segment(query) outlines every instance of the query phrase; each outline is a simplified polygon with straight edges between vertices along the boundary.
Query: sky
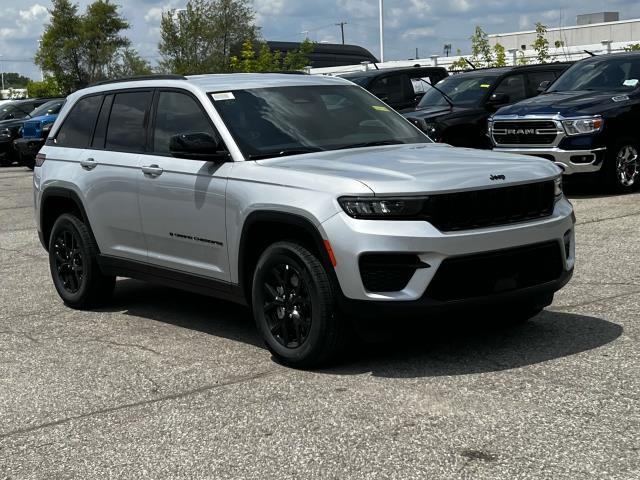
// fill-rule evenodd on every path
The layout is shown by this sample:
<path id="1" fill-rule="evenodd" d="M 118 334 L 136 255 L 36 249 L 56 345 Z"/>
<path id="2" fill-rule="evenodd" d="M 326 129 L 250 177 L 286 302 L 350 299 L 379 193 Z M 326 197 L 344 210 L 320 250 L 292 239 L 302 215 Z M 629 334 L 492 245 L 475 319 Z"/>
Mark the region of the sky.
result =
<path id="1" fill-rule="evenodd" d="M 476 25 L 481 25 L 489 33 L 502 33 L 531 29 L 539 21 L 550 27 L 574 25 L 578 14 L 606 11 L 619 11 L 621 19 L 640 18 L 640 0 L 581 0 L 463 0 L 385 0 L 385 60 L 413 59 L 417 48 L 421 58 L 443 53 L 443 44 L 452 44 L 454 54 L 458 48 L 468 54 L 470 36 Z M 266 40 L 300 41 L 308 34 L 309 39 L 320 42 L 341 42 L 340 29 L 335 23 L 346 22 L 345 30 L 346 42 L 367 47 L 374 55 L 379 56 L 378 16 L 378 0 L 253 0 L 258 25 L 262 27 L 262 35 Z M 15 71 L 39 80 L 40 73 L 32 60 L 37 47 L 37 41 L 48 21 L 51 2 L 47 0 L 0 0 L 0 70 Z M 126 33 L 139 53 L 153 64 L 159 61 L 157 50 L 160 19 L 163 10 L 183 7 L 187 0 L 112 0 L 131 24 L 130 30 Z M 78 0 L 82 11 L 90 0 Z"/>

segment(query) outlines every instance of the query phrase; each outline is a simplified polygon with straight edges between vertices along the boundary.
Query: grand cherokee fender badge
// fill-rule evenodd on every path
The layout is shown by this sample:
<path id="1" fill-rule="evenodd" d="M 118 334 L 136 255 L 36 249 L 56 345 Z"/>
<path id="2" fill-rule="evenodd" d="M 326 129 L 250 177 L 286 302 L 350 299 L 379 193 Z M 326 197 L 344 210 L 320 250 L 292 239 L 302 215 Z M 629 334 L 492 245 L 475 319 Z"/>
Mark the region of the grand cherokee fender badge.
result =
<path id="1" fill-rule="evenodd" d="M 504 181 L 506 180 L 506 176 L 504 175 L 491 175 L 490 178 L 491 181 L 497 181 L 499 180 Z"/>

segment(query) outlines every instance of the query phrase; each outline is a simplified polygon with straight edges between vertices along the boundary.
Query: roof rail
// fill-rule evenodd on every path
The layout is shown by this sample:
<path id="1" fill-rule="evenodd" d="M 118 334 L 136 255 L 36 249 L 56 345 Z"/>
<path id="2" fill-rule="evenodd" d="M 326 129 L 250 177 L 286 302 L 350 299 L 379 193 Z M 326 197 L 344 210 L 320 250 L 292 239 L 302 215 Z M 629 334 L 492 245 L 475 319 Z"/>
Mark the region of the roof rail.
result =
<path id="1" fill-rule="evenodd" d="M 91 87 L 109 84 L 139 81 L 148 80 L 188 80 L 185 76 L 174 74 L 155 74 L 151 75 L 144 75 L 105 80 L 96 82 L 90 85 Z"/>

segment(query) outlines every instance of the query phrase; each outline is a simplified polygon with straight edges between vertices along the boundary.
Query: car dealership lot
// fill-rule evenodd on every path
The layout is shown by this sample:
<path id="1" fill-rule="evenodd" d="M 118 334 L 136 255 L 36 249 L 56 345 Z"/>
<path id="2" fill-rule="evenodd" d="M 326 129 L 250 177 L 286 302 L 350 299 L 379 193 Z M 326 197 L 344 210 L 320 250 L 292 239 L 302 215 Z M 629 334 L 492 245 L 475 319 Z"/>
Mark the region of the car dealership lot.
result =
<path id="1" fill-rule="evenodd" d="M 227 303 L 130 280 L 120 280 L 111 306 L 96 312 L 77 312 L 63 306 L 49 278 L 47 256 L 38 241 L 33 218 L 30 171 L 20 168 L 0 168 L 0 467 L 0 479 L 59 478 L 400 478 L 536 478 L 609 478 L 632 479 L 640 477 L 640 196 L 588 196 L 583 188 L 573 196 L 578 218 L 577 234 L 578 266 L 573 282 L 557 295 L 555 304 L 529 324 L 519 327 L 486 326 L 487 318 L 421 328 L 404 322 L 396 339 L 364 347 L 334 368 L 313 372 L 294 371 L 271 361 L 245 309 Z"/>

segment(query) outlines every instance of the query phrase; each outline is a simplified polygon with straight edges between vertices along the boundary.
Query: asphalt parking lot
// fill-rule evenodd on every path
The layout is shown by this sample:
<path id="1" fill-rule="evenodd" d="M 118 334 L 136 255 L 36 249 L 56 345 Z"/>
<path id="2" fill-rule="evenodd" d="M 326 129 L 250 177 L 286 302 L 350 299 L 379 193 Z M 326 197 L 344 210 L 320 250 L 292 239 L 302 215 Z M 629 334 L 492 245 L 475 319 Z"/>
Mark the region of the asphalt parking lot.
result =
<path id="1" fill-rule="evenodd" d="M 263 347 L 245 309 L 227 303 L 130 280 L 120 280 L 111 307 L 95 312 L 77 312 L 63 306 L 50 281 L 46 253 L 40 246 L 34 226 L 30 171 L 15 167 L 0 170 L 0 479 L 132 478 L 291 479 L 640 479 L 640 196 L 593 196 L 582 190 L 572 196 L 578 218 L 577 271 L 570 285 L 557 295 L 554 305 L 526 326 L 499 327 L 477 317 L 462 324 L 443 322 L 414 330 L 412 324 L 392 340 L 363 347 L 337 367 L 317 372 L 294 371 L 275 364 Z"/>

